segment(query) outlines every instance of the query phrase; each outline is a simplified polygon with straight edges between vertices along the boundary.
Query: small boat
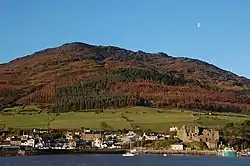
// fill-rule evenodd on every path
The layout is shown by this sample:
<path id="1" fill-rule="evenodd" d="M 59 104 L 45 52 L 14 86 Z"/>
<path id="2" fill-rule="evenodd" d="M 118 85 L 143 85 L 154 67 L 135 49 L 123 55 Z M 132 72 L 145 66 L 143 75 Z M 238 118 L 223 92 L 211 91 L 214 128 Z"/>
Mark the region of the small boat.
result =
<path id="1" fill-rule="evenodd" d="M 124 154 L 122 155 L 125 156 L 127 157 L 128 156 L 134 156 L 140 154 L 135 150 L 137 149 L 132 149 L 134 150 L 131 150 L 127 152 Z"/>
<path id="2" fill-rule="evenodd" d="M 136 150 L 137 149 L 131 149 L 131 140 L 130 143 L 130 151 L 129 151 L 122 155 L 125 157 L 132 157 L 138 154 Z"/>
<path id="3" fill-rule="evenodd" d="M 133 153 L 129 152 L 126 153 L 122 155 L 125 157 L 133 157 L 135 155 Z"/>
<path id="4" fill-rule="evenodd" d="M 163 154 L 164 157 L 167 157 L 169 155 L 167 154 Z"/>
<path id="5" fill-rule="evenodd" d="M 247 156 L 250 157 L 250 153 L 249 151 Z"/>

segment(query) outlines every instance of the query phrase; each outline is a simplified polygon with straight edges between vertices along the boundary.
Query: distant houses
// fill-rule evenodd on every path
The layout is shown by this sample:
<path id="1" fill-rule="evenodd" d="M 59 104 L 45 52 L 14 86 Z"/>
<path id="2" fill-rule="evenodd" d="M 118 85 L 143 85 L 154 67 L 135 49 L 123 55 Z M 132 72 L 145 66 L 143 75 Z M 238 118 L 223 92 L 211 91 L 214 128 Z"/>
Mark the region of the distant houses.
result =
<path id="1" fill-rule="evenodd" d="M 40 130 L 36 129 L 32 130 L 22 130 L 18 136 L 8 131 L 1 131 L 2 135 L 0 145 L 0 147 L 13 146 L 22 148 L 53 149 L 78 149 L 95 148 L 99 149 L 108 148 L 112 149 L 117 148 L 128 148 L 128 146 L 131 142 L 134 146 L 154 146 L 154 142 L 160 142 L 156 144 L 161 144 L 162 141 L 167 143 L 163 143 L 161 148 L 169 149 L 174 150 L 182 150 L 188 147 L 185 146 L 193 142 L 198 142 L 205 143 L 209 149 L 216 149 L 219 141 L 219 132 L 195 126 L 184 126 L 179 129 L 175 126 L 169 129 L 169 131 L 158 132 L 128 131 L 124 130 L 120 131 L 99 131 L 88 129 L 82 129 L 69 131 L 65 130 Z"/>

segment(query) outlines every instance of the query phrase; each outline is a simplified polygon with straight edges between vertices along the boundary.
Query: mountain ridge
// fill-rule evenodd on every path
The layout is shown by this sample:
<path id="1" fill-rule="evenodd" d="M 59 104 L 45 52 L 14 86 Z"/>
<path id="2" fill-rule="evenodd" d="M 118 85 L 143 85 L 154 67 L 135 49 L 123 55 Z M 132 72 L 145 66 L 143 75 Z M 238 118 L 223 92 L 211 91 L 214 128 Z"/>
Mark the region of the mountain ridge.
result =
<path id="1" fill-rule="evenodd" d="M 126 103 L 119 106 L 129 106 L 137 104 L 141 100 L 154 106 L 161 107 L 178 107 L 190 109 L 207 109 L 211 106 L 218 105 L 223 108 L 226 105 L 233 105 L 228 109 L 234 112 L 244 111 L 249 109 L 250 101 L 250 80 L 247 78 L 222 69 L 212 64 L 200 60 L 184 57 L 174 57 L 162 52 L 154 53 L 148 53 L 141 51 L 133 51 L 113 46 L 97 46 L 79 42 L 73 42 L 64 44 L 54 48 L 48 48 L 20 58 L 15 59 L 7 63 L 0 65 L 0 82 L 2 95 L 0 95 L 0 102 L 4 107 L 17 104 L 42 104 L 55 105 L 55 101 L 57 94 L 56 89 L 60 89 L 67 87 L 76 88 L 81 85 L 85 85 L 87 80 L 97 86 L 89 92 L 105 100 L 109 100 L 109 94 L 121 96 Z M 193 95 L 198 95 L 191 91 L 198 89 L 206 94 L 191 98 Z M 85 89 L 80 92 L 74 92 L 76 96 L 81 96 L 86 99 Z M 90 106 L 86 107 L 86 102 L 81 109 L 101 107 L 102 106 Z M 83 99 L 74 97 L 68 94 L 65 96 L 70 96 L 65 101 L 74 98 L 79 101 Z M 71 102 L 68 107 L 73 107 L 80 109 L 79 103 L 77 107 Z M 152 89 L 157 89 L 158 86 L 162 90 L 152 93 Z M 134 88 L 139 88 L 143 86 L 140 93 Z M 58 101 L 64 100 L 62 93 Z M 3 94 L 10 96 L 9 99 L 5 99 Z M 196 103 L 197 106 L 190 106 L 190 103 Z M 107 108 L 119 105 L 111 104 Z M 208 96 L 218 96 L 214 99 Z M 58 107 L 64 107 L 61 102 Z M 170 91 L 175 88 L 176 93 Z M 41 98 L 35 102 L 34 98 Z M 98 83 L 94 82 L 99 79 Z M 73 90 L 65 90 L 68 92 Z M 130 86 L 130 88 L 125 87 Z"/>
<path id="2" fill-rule="evenodd" d="M 30 54 L 20 57 L 14 59 L 9 61 L 9 62 L 0 63 L 0 66 L 5 65 L 14 61 L 31 56 L 43 53 L 44 52 L 45 52 L 56 49 L 71 45 L 81 45 L 91 47 L 96 47 L 111 48 L 119 50 L 121 50 L 135 53 L 138 52 L 150 54 L 158 54 L 163 56 L 164 57 L 176 58 L 183 59 L 195 60 L 205 64 L 208 65 L 210 65 L 226 72 L 229 72 L 233 74 L 243 78 L 244 79 L 248 79 L 250 82 L 250 78 L 247 78 L 249 77 L 243 75 L 237 74 L 229 70 L 225 69 L 222 68 L 218 66 L 208 62 L 204 60 L 201 60 L 196 58 L 182 57 L 178 57 L 170 55 L 164 52 L 146 52 L 142 50 L 133 51 L 131 50 L 120 47 L 113 45 L 98 45 L 90 44 L 83 42 L 70 42 L 72 43 L 67 43 L 63 44 L 53 47 L 46 48 L 39 51 L 35 51 L 34 53 Z"/>

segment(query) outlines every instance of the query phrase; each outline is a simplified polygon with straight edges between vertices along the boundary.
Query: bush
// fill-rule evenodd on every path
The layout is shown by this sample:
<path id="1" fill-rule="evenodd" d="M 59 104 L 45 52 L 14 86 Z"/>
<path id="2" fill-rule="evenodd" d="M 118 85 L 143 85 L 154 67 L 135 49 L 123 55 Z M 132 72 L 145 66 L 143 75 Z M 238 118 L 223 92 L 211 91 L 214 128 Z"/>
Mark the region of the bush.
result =
<path id="1" fill-rule="evenodd" d="M 105 122 L 101 122 L 100 125 L 103 130 L 112 130 L 114 128 L 112 126 Z"/>

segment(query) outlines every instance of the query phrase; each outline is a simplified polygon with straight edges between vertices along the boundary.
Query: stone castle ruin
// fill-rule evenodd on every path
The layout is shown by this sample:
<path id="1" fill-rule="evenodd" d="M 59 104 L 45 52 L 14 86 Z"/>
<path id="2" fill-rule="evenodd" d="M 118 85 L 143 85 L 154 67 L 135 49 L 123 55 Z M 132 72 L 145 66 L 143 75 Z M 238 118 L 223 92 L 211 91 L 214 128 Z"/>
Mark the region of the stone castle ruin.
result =
<path id="1" fill-rule="evenodd" d="M 177 137 L 185 143 L 196 142 L 201 142 L 206 143 L 207 147 L 210 149 L 217 149 L 217 146 L 219 142 L 219 131 L 212 130 L 204 128 L 203 128 L 196 126 L 185 126 L 185 124 L 182 128 L 177 131 Z"/>

